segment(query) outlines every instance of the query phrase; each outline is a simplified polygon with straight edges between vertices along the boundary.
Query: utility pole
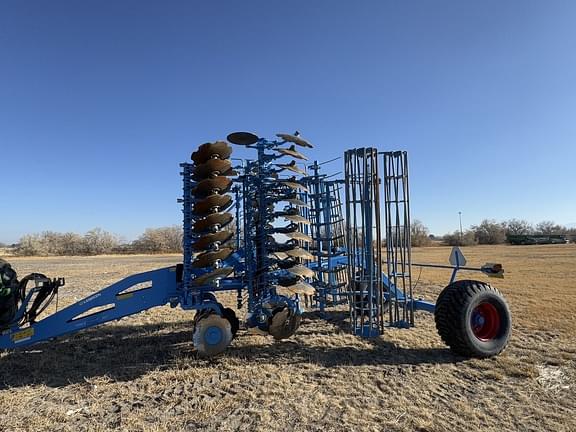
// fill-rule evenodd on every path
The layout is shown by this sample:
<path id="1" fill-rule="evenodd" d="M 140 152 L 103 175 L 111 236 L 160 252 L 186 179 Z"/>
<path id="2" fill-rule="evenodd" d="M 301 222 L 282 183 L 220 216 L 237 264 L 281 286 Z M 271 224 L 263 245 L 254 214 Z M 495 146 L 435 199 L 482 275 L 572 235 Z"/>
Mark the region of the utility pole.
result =
<path id="1" fill-rule="evenodd" d="M 462 217 L 461 219 L 462 212 L 460 211 L 457 213 L 459 214 L 459 218 L 460 234 L 460 243 L 462 244 L 463 235 L 462 224 Z"/>

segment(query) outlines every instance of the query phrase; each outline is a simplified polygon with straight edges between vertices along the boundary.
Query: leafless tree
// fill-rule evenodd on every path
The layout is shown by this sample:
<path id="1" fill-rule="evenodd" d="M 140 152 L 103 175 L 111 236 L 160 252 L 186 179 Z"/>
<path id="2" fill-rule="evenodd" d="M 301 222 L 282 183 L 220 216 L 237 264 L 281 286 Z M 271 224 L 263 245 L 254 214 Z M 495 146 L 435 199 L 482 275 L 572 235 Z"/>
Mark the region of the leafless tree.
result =
<path id="1" fill-rule="evenodd" d="M 500 244 L 505 242 L 506 238 L 506 229 L 504 223 L 499 223 L 494 220 L 484 219 L 479 225 L 470 227 L 474 231 L 476 239 L 479 244 Z"/>
<path id="2" fill-rule="evenodd" d="M 443 237 L 443 240 L 446 245 L 453 246 L 471 246 L 477 244 L 477 242 L 474 231 L 470 230 L 465 231 L 462 235 L 458 229 L 451 234 L 448 234 Z"/>
<path id="3" fill-rule="evenodd" d="M 152 228 L 148 228 L 133 244 L 135 252 L 154 253 L 182 252 L 182 229 L 177 226 L 170 226 L 172 227 Z"/>
<path id="4" fill-rule="evenodd" d="M 536 225 L 536 230 L 537 234 L 547 235 L 562 234 L 566 231 L 566 228 L 560 225 L 559 225 L 552 221 L 542 221 Z"/>
<path id="5" fill-rule="evenodd" d="M 525 220 L 515 219 L 511 219 L 505 222 L 506 230 L 506 235 L 528 235 L 533 234 L 534 230 L 533 226 L 529 222 Z"/>
<path id="6" fill-rule="evenodd" d="M 429 236 L 429 230 L 421 221 L 417 220 L 413 220 L 411 226 L 410 225 L 411 231 L 411 245 L 416 247 L 423 246 L 428 246 L 431 244 L 431 240 Z"/>

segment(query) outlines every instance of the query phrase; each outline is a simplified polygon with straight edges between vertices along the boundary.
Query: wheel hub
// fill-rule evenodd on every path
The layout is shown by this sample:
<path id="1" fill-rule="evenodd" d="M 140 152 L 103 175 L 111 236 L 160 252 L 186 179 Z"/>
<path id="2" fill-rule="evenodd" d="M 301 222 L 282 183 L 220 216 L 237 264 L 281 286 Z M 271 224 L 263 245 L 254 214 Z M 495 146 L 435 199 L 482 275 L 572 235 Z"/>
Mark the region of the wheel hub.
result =
<path id="1" fill-rule="evenodd" d="M 223 335 L 223 334 L 220 328 L 214 326 L 207 328 L 205 335 L 205 340 L 207 344 L 212 345 L 216 345 L 221 342 Z"/>
<path id="2" fill-rule="evenodd" d="M 494 305 L 485 302 L 478 305 L 472 310 L 471 322 L 472 330 L 477 339 L 484 341 L 488 341 L 497 337 L 501 324 L 500 315 L 497 309 Z"/>

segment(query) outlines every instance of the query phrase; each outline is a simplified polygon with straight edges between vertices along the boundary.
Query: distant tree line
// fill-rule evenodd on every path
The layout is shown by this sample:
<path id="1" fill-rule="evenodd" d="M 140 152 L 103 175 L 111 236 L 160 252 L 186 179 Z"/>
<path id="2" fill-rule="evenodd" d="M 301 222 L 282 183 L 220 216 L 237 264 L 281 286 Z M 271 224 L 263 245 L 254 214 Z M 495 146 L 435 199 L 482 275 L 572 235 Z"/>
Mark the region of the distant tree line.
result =
<path id="1" fill-rule="evenodd" d="M 156 228 L 148 228 L 135 240 L 131 242 L 122 241 L 120 237 L 97 227 L 82 235 L 71 232 L 62 233 L 50 231 L 40 233 L 24 235 L 17 244 L 13 245 L 0 244 L 0 248 L 9 248 L 13 254 L 24 256 L 62 256 L 116 254 L 127 254 L 182 253 L 182 230 L 180 226 L 171 226 Z M 418 247 L 431 245 L 439 240 L 449 246 L 467 246 L 479 244 L 501 244 L 506 242 L 509 235 L 564 235 L 576 243 L 576 228 L 568 228 L 557 224 L 551 221 L 542 221 L 534 226 L 525 220 L 513 219 L 501 222 L 490 219 L 485 219 L 480 224 L 472 226 L 462 233 L 458 230 L 440 237 L 431 235 L 428 228 L 419 220 L 412 221 L 411 228 L 411 245 Z"/>
<path id="2" fill-rule="evenodd" d="M 576 228 L 568 228 L 551 221 L 542 221 L 534 226 L 525 220 L 516 219 L 512 219 L 502 222 L 490 219 L 485 219 L 478 225 L 473 225 L 462 233 L 458 230 L 444 236 L 443 240 L 445 244 L 453 246 L 466 246 L 478 244 L 501 244 L 507 241 L 508 236 L 519 235 L 564 235 L 573 241 L 576 241 Z"/>
<path id="3" fill-rule="evenodd" d="M 116 254 L 143 253 L 177 253 L 182 251 L 182 229 L 178 226 L 156 228 L 149 228 L 133 242 L 123 242 L 120 237 L 102 229 L 98 228 L 93 229 L 82 235 L 72 232 L 62 233 L 47 231 L 40 233 L 24 235 L 17 244 L 12 247 L 14 254 L 22 256 L 62 256 Z"/>

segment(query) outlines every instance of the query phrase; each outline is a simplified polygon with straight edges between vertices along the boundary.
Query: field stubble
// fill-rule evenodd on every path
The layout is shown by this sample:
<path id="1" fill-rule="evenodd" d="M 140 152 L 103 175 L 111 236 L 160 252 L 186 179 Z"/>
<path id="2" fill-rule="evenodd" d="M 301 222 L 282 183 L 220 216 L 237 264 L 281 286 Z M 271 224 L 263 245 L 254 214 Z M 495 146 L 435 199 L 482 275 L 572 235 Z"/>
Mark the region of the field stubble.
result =
<path id="1" fill-rule="evenodd" d="M 343 312 L 334 311 L 326 321 L 309 312 L 295 338 L 280 342 L 242 332 L 223 356 L 211 360 L 197 359 L 191 344 L 191 314 L 165 306 L 53 342 L 41 344 L 22 351 L 0 353 L 0 403 L 4 408 L 0 413 L 0 431 L 104 431 L 111 430 L 142 431 L 195 430 L 250 431 L 254 430 L 339 431 L 359 430 L 376 431 L 504 431 L 576 431 L 576 368 L 575 315 L 576 246 L 570 245 L 517 247 L 506 246 L 463 248 L 470 265 L 479 265 L 487 261 L 504 263 L 507 278 L 489 280 L 503 292 L 511 305 L 515 327 L 509 348 L 497 359 L 469 360 L 454 356 L 442 343 L 435 330 L 432 316 L 418 312 L 416 328 L 409 330 L 391 329 L 375 340 L 362 340 L 347 333 Z M 116 257 L 30 258 L 10 259 L 20 274 L 36 271 L 67 278 L 67 286 L 62 289 L 59 306 L 69 304 L 129 274 L 174 264 L 180 256 L 120 256 Z M 423 269 L 416 291 L 426 298 L 435 298 L 450 276 L 446 271 Z M 450 248 L 414 249 L 414 262 L 446 262 Z M 234 307 L 234 295 L 223 296 L 226 304 Z M 473 273 L 460 276 L 488 280 L 483 275 Z"/>

